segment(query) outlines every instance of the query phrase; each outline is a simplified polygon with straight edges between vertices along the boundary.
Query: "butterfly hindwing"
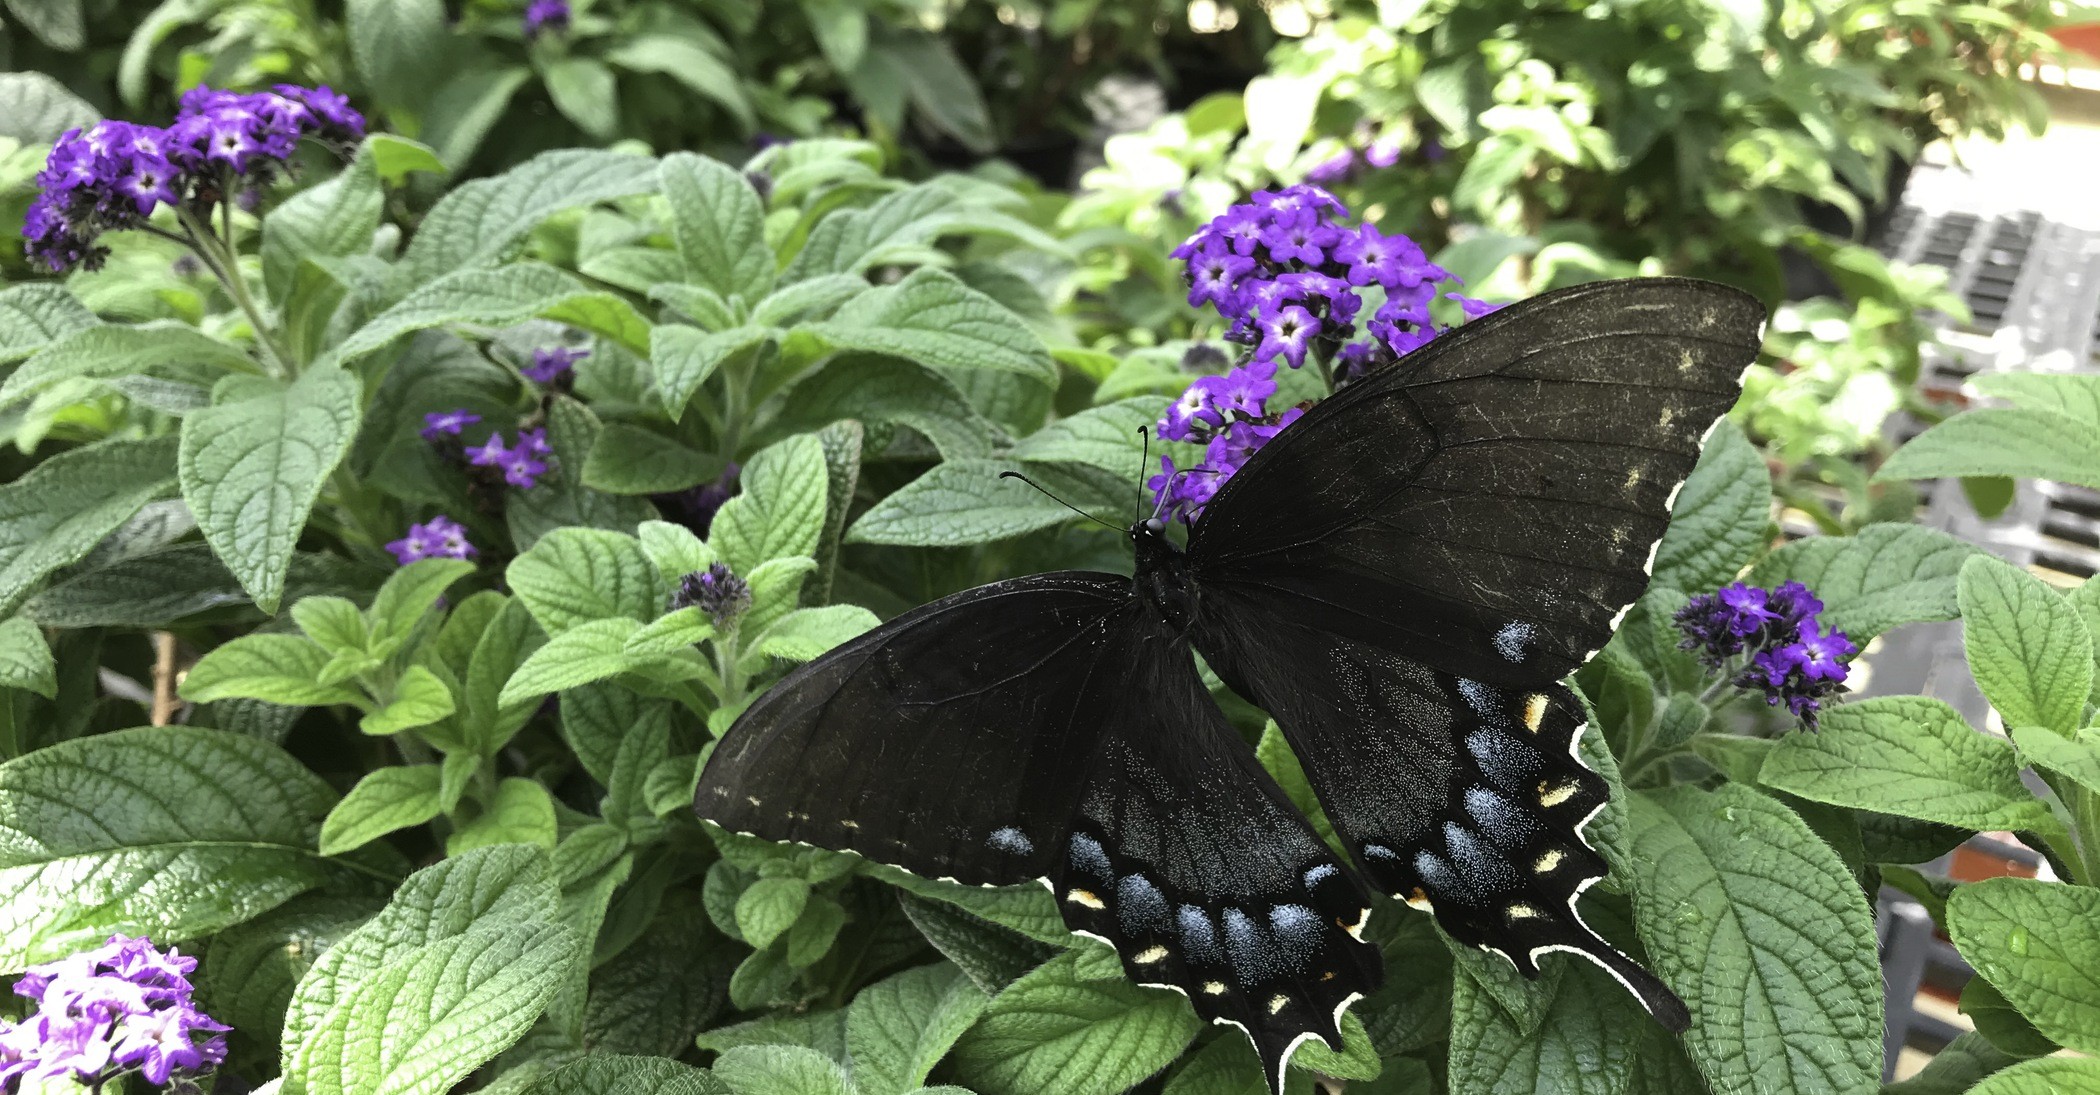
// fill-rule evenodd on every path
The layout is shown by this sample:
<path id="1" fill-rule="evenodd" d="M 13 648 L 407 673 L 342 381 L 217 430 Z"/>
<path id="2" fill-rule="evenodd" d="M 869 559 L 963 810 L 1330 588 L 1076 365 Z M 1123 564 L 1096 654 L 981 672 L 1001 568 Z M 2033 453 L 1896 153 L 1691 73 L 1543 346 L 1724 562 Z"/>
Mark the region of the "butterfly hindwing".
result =
<path id="1" fill-rule="evenodd" d="M 1065 573 L 1013 580 L 961 593 L 898 618 L 795 671 L 752 705 L 717 746 L 695 792 L 699 815 L 736 832 L 848 851 L 928 877 L 985 885 L 1047 883 L 1069 928 L 1110 942 L 1133 981 L 1182 991 L 1202 1017 L 1240 1026 L 1255 1044 L 1278 1091 L 1289 1052 L 1309 1036 L 1339 1047 L 1339 1011 L 1380 980 L 1377 950 L 1356 937 L 1370 904 L 1360 881 L 1298 814 L 1203 688 L 1189 647 L 1133 595 L 1128 577 Z"/>
<path id="2" fill-rule="evenodd" d="M 1524 301 L 1456 329 L 1316 406 L 1254 455 L 1220 490 L 1190 534 L 1189 561 L 1198 584 L 1240 582 L 1272 612 L 1320 620 L 1323 626 L 1461 676 L 1516 688 L 1558 680 L 1605 642 L 1620 611 L 1639 596 L 1674 499 L 1713 423 L 1736 400 L 1741 372 L 1757 356 L 1763 311 L 1753 298 L 1725 286 L 1681 279 L 1641 279 L 1579 286 Z"/>

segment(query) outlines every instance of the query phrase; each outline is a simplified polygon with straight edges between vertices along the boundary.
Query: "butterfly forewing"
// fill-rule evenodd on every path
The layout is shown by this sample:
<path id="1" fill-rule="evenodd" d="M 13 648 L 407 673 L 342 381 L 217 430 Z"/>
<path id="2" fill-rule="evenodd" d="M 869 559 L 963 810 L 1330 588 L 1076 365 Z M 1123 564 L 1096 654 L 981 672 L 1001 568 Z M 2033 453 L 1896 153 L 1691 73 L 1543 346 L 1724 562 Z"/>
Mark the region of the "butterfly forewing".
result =
<path id="1" fill-rule="evenodd" d="M 1737 397 L 1741 372 L 1756 356 L 1763 310 L 1751 297 L 1720 285 L 1676 279 L 1645 279 L 1579 286 L 1520 303 L 1451 332 L 1315 407 L 1255 455 L 1220 491 L 1190 535 L 1190 564 L 1198 582 L 1265 585 L 1278 609 L 1457 675 L 1518 688 L 1563 677 L 1604 642 L 1619 612 L 1638 597 L 1675 493 L 1695 463 L 1704 435 Z"/>
<path id="2" fill-rule="evenodd" d="M 964 592 L 901 617 L 791 674 L 743 715 L 719 744 L 695 792 L 698 814 L 736 832 L 848 851 L 929 877 L 992 885 L 1038 880 L 1048 884 L 1068 927 L 1112 943 L 1133 981 L 1182 991 L 1202 1016 L 1242 1027 L 1254 1042 L 1277 1088 L 1291 1049 L 1310 1036 L 1338 1047 L 1339 1010 L 1379 982 L 1377 950 L 1355 937 L 1369 909 L 1364 887 L 1296 812 L 1205 691 L 1188 645 L 1133 595 L 1128 577 L 1066 573 L 1019 579 Z"/>
<path id="3" fill-rule="evenodd" d="M 1620 613 L 1644 591 L 1654 550 L 1706 433 L 1737 397 L 1739 376 L 1757 354 L 1763 311 L 1751 297 L 1721 286 L 1671 278 L 1582 285 L 1519 304 L 1453 332 L 1314 408 L 1260 451 L 1220 491 L 1192 532 L 1187 563 L 1204 607 L 1192 640 L 1228 683 L 1277 718 L 1340 835 L 1375 886 L 1435 914 L 1454 938 L 1502 952 L 1528 974 L 1544 950 L 1580 950 L 1625 981 L 1664 1022 L 1681 1029 L 1687 1018 L 1675 996 L 1583 925 L 1572 903 L 1605 869 L 1579 829 L 1605 800 L 1606 786 L 1573 756 L 1582 708 L 1558 682 L 1605 642 Z"/>

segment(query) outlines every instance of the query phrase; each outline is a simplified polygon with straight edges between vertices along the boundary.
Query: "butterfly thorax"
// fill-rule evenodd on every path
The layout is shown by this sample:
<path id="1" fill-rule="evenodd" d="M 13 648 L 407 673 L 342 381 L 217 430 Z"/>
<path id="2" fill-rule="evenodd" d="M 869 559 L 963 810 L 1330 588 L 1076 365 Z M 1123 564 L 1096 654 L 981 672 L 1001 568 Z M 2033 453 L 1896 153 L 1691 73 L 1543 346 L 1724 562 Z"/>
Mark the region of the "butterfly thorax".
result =
<path id="1" fill-rule="evenodd" d="M 1165 536 L 1163 524 L 1156 519 L 1132 525 L 1130 532 L 1137 552 L 1133 582 L 1136 594 L 1176 633 L 1186 633 L 1197 619 L 1199 608 L 1198 590 L 1188 573 L 1187 556 Z"/>

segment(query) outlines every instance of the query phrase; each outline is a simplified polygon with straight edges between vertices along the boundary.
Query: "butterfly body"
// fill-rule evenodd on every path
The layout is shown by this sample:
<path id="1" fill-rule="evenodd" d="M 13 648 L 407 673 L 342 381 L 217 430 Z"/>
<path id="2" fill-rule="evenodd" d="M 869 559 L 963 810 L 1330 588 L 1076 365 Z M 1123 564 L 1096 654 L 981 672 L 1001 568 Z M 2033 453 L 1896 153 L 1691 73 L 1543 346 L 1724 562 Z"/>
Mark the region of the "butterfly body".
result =
<path id="1" fill-rule="evenodd" d="M 1608 799 L 1606 782 L 1579 760 L 1583 706 L 1560 681 L 1598 648 L 1641 590 L 1675 495 L 1758 348 L 1763 309 L 1734 289 L 1678 279 L 1649 279 L 1564 289 L 1472 322 L 1314 406 L 1220 487 L 1180 549 L 1156 521 L 1132 526 L 1133 576 L 1064 572 L 1012 579 L 953 595 L 899 617 L 796 670 L 751 706 L 720 741 L 695 793 L 698 814 L 735 831 L 850 851 L 927 876 L 983 885 L 1046 883 L 1071 929 L 1110 942 L 1132 980 L 1184 992 L 1200 1015 L 1247 1031 L 1277 1092 L 1292 1050 L 1310 1037 L 1338 1047 L 1341 1011 L 1382 981 L 1379 954 L 1359 937 L 1375 890 L 1433 915 L 1452 938 L 1501 954 L 1529 976 L 1552 949 L 1582 953 L 1623 982 L 1666 1027 L 1685 1028 L 1685 1007 L 1666 986 L 1583 924 L 1575 901 L 1607 868 L 1582 831 Z M 1337 856 L 1284 794 L 1210 696 L 1196 667 L 1197 652 L 1229 688 L 1269 713 L 1297 756 L 1346 855 Z"/>

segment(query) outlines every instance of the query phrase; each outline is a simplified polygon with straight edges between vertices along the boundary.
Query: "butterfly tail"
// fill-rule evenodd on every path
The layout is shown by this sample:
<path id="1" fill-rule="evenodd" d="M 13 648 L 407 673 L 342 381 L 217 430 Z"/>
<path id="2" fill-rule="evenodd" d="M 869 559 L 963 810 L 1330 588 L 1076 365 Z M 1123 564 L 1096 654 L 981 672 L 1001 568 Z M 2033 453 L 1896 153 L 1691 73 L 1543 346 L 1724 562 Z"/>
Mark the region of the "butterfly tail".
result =
<path id="1" fill-rule="evenodd" d="M 1674 1033 L 1682 1033 L 1690 1027 L 1690 1014 L 1684 1001 L 1658 978 L 1633 960 L 1593 934 L 1587 932 L 1588 938 L 1574 945 L 1555 947 L 1579 954 L 1595 962 L 1628 989 L 1659 1024 Z"/>

